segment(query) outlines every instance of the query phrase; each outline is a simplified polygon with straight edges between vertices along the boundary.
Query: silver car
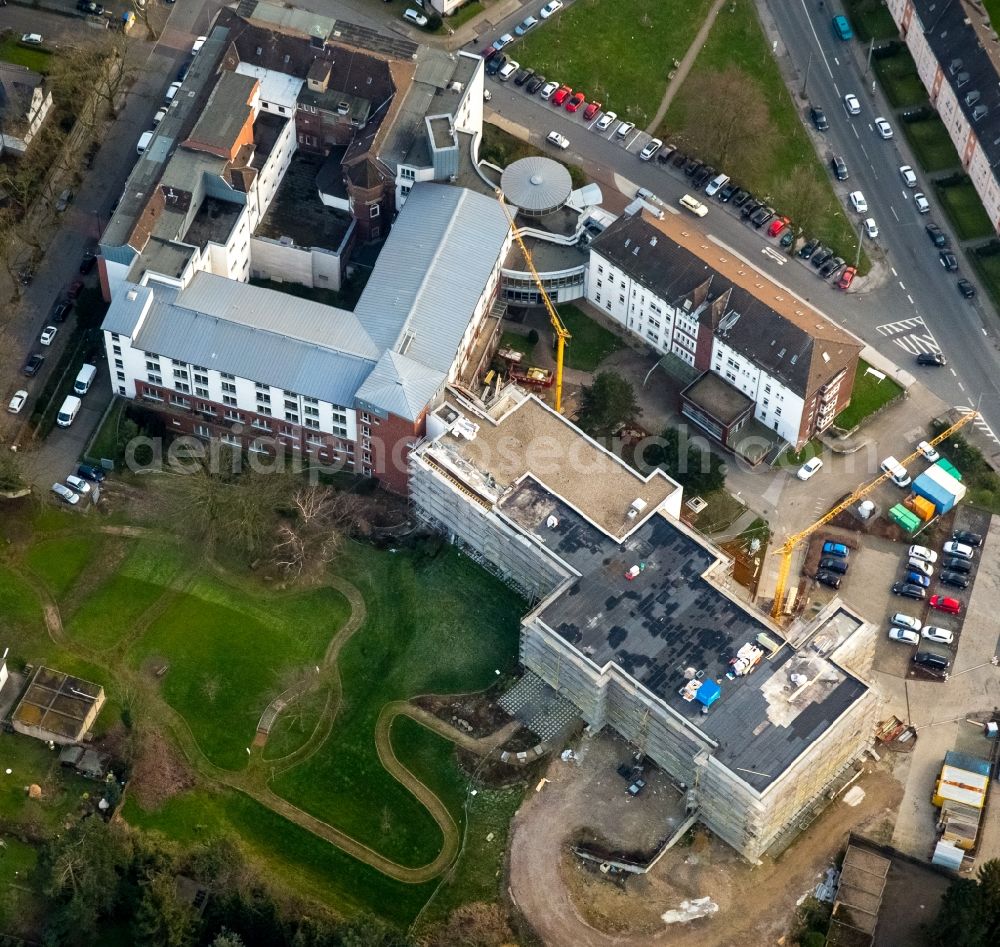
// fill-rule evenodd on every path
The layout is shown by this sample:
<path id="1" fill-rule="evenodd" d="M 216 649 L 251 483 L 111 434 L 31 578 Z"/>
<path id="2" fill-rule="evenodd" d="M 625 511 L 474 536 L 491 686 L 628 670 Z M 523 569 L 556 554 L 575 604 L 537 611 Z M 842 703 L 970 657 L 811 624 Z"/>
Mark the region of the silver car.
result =
<path id="1" fill-rule="evenodd" d="M 52 492 L 66 503 L 72 505 L 79 504 L 80 496 L 68 487 L 61 483 L 54 483 L 51 488 Z"/>

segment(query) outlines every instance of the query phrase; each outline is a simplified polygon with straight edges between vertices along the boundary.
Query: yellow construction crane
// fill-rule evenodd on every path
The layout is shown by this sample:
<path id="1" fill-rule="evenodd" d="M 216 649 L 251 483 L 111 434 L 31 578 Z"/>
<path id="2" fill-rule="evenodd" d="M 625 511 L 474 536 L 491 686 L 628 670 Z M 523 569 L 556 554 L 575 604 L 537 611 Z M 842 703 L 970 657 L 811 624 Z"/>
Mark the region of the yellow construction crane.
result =
<path id="1" fill-rule="evenodd" d="M 565 343 L 572 337 L 562 322 L 545 289 L 542 281 L 533 263 L 531 255 L 519 233 L 514 220 L 507 206 L 503 192 L 499 187 L 495 191 L 498 200 L 510 224 L 512 231 L 544 303 L 556 338 L 556 374 L 554 387 L 555 409 L 558 413 L 562 413 L 562 387 Z"/>
<path id="2" fill-rule="evenodd" d="M 889 479 L 890 474 L 884 473 L 876 479 L 861 486 L 822 517 L 804 529 L 788 537 L 780 548 L 774 551 L 781 556 L 771 616 L 775 619 L 779 618 L 784 604 L 785 590 L 790 572 L 793 551 L 800 542 L 825 525 L 846 509 Z M 979 414 L 971 410 L 949 428 L 928 442 L 931 446 L 935 446 L 951 436 Z M 904 466 L 919 457 L 921 453 L 917 450 L 900 462 Z"/>

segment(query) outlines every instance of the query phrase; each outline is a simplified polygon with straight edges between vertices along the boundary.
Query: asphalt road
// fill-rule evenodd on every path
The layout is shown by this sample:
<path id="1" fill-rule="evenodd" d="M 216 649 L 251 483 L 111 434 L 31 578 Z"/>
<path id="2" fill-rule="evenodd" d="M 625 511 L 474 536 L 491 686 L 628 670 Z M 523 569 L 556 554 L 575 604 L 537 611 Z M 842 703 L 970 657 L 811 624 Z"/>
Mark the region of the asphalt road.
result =
<path id="1" fill-rule="evenodd" d="M 810 131 L 825 167 L 834 153 L 845 157 L 851 177 L 845 183 L 832 182 L 844 201 L 845 215 L 859 225 L 866 216 L 874 216 L 881 232 L 869 255 L 878 263 L 868 279 L 855 282 L 856 289 L 846 295 L 819 280 L 809 265 L 774 252 L 776 243 L 740 220 L 729 208 L 708 199 L 709 215 L 697 224 L 712 238 L 735 251 L 904 368 L 911 371 L 938 396 L 954 406 L 978 406 L 991 430 L 1000 433 L 1000 344 L 982 292 L 972 303 L 961 298 L 955 286 L 959 276 L 976 281 L 960 256 L 960 273 L 946 274 L 924 227 L 931 219 L 949 233 L 948 221 L 936 205 L 931 184 L 918 170 L 919 188 L 931 199 L 932 213 L 920 216 L 898 172 L 899 165 L 919 166 L 908 148 L 893 110 L 863 76 L 865 49 L 834 39 L 830 25 L 831 12 L 808 0 L 795 0 L 778 8 L 779 56 L 786 52 L 799 77 L 791 95 L 802 104 L 802 123 L 808 124 L 808 106 L 798 95 L 808 68 L 807 96 L 826 111 L 831 128 L 823 134 Z M 653 190 L 671 210 L 679 196 L 691 190 L 691 182 L 671 166 L 640 162 L 635 156 L 649 137 L 635 130 L 621 143 L 615 133 L 616 122 L 602 135 L 582 122 L 582 113 L 570 114 L 508 82 L 486 79 L 493 98 L 488 107 L 527 130 L 530 141 L 546 150 L 545 136 L 554 129 L 570 139 L 570 149 L 552 156 L 584 166 L 591 176 L 630 192 L 627 182 Z M 945 369 L 919 369 L 914 363 L 917 353 L 943 351 L 950 363 Z M 505 19 L 492 33 L 479 36 L 483 47 L 524 18 L 523 10 Z M 868 214 L 856 214 L 847 203 L 848 192 L 861 189 L 869 206 Z M 878 114 L 888 118 L 896 134 L 885 142 L 874 131 L 873 120 Z M 843 94 L 853 92 L 861 99 L 862 114 L 850 117 L 843 105 Z M 526 67 L 532 64 L 519 58 L 517 41 L 503 51 Z M 738 169 L 727 169 L 738 179 Z"/>

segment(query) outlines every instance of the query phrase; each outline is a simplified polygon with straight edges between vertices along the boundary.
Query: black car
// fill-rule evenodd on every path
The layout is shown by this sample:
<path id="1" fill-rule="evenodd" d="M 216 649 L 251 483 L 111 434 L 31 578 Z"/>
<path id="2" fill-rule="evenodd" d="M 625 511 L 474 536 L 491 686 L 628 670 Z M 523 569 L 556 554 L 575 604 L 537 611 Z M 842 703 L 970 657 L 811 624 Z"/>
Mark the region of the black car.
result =
<path id="1" fill-rule="evenodd" d="M 819 268 L 819 277 L 826 279 L 831 277 L 836 273 L 844 266 L 846 261 L 842 258 L 834 256 L 830 259 Z"/>
<path id="2" fill-rule="evenodd" d="M 695 158 L 689 158 L 683 169 L 685 176 L 692 177 L 704 167 L 704 163 Z"/>
<path id="3" fill-rule="evenodd" d="M 820 246 L 819 240 L 815 239 L 809 239 L 798 252 L 798 256 L 803 259 L 810 259 L 814 253 Z"/>
<path id="4" fill-rule="evenodd" d="M 765 205 L 756 199 L 753 199 L 746 202 L 740 209 L 740 216 L 745 219 L 749 217 L 762 207 Z"/>
<path id="5" fill-rule="evenodd" d="M 918 600 L 923 600 L 926 596 L 926 590 L 922 587 L 912 583 L 898 582 L 892 585 L 891 591 L 896 595 Z"/>
<path id="6" fill-rule="evenodd" d="M 948 251 L 944 250 L 939 252 L 939 258 L 942 265 L 946 271 L 951 272 L 957 271 L 958 267 L 957 260 L 954 254 Z"/>
<path id="7" fill-rule="evenodd" d="M 822 108 L 815 106 L 810 106 L 810 118 L 814 125 L 817 131 L 826 131 L 829 127 L 828 121 Z"/>
<path id="8" fill-rule="evenodd" d="M 672 162 L 675 168 L 683 168 L 689 160 L 689 158 L 685 153 L 678 151 L 673 155 Z"/>
<path id="9" fill-rule="evenodd" d="M 503 66 L 507 63 L 508 59 L 505 55 L 494 55 L 489 59 L 485 68 L 486 74 L 491 76 L 496 75 Z"/>
<path id="10" fill-rule="evenodd" d="M 923 651 L 918 651 L 914 656 L 913 660 L 917 664 L 929 669 L 936 670 L 946 670 L 950 665 L 950 661 L 943 656 L 935 653 Z"/>
<path id="11" fill-rule="evenodd" d="M 748 201 L 752 199 L 752 195 L 750 192 L 743 189 L 737 189 L 735 193 L 732 195 L 731 202 L 735 208 L 742 208 Z"/>
<path id="12" fill-rule="evenodd" d="M 730 182 L 718 191 L 715 198 L 721 203 L 725 203 L 729 202 L 738 189 L 736 185 Z"/>
<path id="13" fill-rule="evenodd" d="M 531 68 L 527 68 L 517 71 L 519 72 L 515 75 L 514 82 L 516 86 L 524 86 L 534 75 L 534 70 Z"/>
<path id="14" fill-rule="evenodd" d="M 967 589 L 970 581 L 969 576 L 953 571 L 942 571 L 939 575 L 939 579 L 942 584 L 962 589 Z"/>
<path id="15" fill-rule="evenodd" d="M 64 323 L 72 309 L 72 303 L 66 300 L 61 300 L 56 303 L 53 308 L 51 314 L 51 320 L 56 323 Z"/>
<path id="16" fill-rule="evenodd" d="M 956 573 L 967 574 L 971 573 L 973 566 L 971 561 L 954 557 L 944 559 L 941 565 L 941 569 Z"/>
<path id="17" fill-rule="evenodd" d="M 842 581 L 840 576 L 832 572 L 820 570 L 816 575 L 816 581 L 825 586 L 835 589 L 839 589 Z"/>
<path id="18" fill-rule="evenodd" d="M 968 279 L 959 279 L 957 282 L 957 287 L 960 293 L 965 299 L 970 299 L 976 296 L 976 288 Z"/>
<path id="19" fill-rule="evenodd" d="M 32 354 L 24 365 L 21 372 L 28 377 L 34 377 L 39 371 L 45 360 L 45 356 L 40 354 Z"/>
<path id="20" fill-rule="evenodd" d="M 822 557 L 819 563 L 819 570 L 835 573 L 841 575 L 846 574 L 849 568 L 849 561 L 845 559 L 836 557 Z"/>
<path id="21" fill-rule="evenodd" d="M 81 261 L 79 268 L 79 273 L 82 275 L 86 275 L 92 271 L 96 263 L 96 254 L 92 251 L 87 251 Z"/>
<path id="22" fill-rule="evenodd" d="M 834 255 L 834 250 L 821 246 L 814 251 L 810 259 L 811 265 L 818 269 Z"/>
<path id="23" fill-rule="evenodd" d="M 526 84 L 525 88 L 528 93 L 535 94 L 546 84 L 546 76 L 539 74 L 535 74 Z"/>
<path id="24" fill-rule="evenodd" d="M 983 538 L 980 534 L 966 530 L 955 530 L 952 535 L 952 541 L 958 542 L 978 549 L 982 545 Z"/>
<path id="25" fill-rule="evenodd" d="M 713 167 L 709 165 L 705 165 L 693 176 L 692 180 L 695 187 L 700 190 L 706 186 L 711 179 L 717 175 L 717 170 Z"/>
<path id="26" fill-rule="evenodd" d="M 193 62 L 193 57 L 192 57 L 185 60 L 180 66 L 176 75 L 176 81 L 183 82 L 186 77 Z"/>
<path id="27" fill-rule="evenodd" d="M 102 468 L 90 465 L 82 464 L 77 467 L 77 475 L 87 480 L 99 483 L 103 482 L 106 478 L 105 472 Z"/>
<path id="28" fill-rule="evenodd" d="M 845 181 L 849 176 L 847 166 L 843 158 L 839 156 L 834 156 L 831 160 L 831 167 L 835 176 L 838 181 Z"/>
<path id="29" fill-rule="evenodd" d="M 773 208 L 764 206 L 760 208 L 750 216 L 750 223 L 757 229 L 763 227 L 767 222 L 773 218 L 774 214 Z"/>
<path id="30" fill-rule="evenodd" d="M 918 365 L 932 367 L 942 367 L 946 365 L 947 361 L 945 357 L 939 353 L 920 353 L 916 360 Z"/>
<path id="31" fill-rule="evenodd" d="M 944 248 L 948 246 L 948 239 L 944 232 L 935 223 L 928 223 L 925 228 L 929 238 L 934 245 L 939 248 Z"/>

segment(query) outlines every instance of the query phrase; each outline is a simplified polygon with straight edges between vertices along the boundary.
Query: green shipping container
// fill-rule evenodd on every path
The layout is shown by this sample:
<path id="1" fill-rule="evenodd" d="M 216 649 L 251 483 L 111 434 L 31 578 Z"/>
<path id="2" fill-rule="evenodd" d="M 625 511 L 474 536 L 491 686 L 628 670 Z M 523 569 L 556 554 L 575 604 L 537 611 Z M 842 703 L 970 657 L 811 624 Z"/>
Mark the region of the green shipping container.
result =
<path id="1" fill-rule="evenodd" d="M 918 530 L 922 522 L 920 518 L 900 504 L 891 508 L 888 515 L 891 520 L 899 525 L 907 532 L 912 534 Z"/>
<path id="2" fill-rule="evenodd" d="M 942 458 L 936 464 L 952 476 L 958 481 L 962 481 L 962 476 L 955 466 L 951 462 L 944 458 Z"/>

